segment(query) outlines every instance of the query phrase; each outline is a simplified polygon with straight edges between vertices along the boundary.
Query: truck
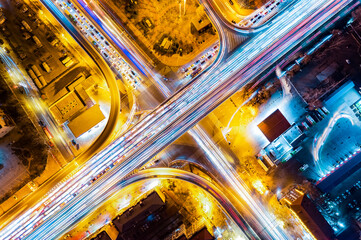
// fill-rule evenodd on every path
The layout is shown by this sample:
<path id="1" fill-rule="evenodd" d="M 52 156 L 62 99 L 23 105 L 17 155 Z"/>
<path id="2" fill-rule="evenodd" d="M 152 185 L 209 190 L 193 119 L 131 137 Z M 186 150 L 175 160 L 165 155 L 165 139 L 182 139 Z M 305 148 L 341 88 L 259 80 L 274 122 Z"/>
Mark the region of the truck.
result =
<path id="1" fill-rule="evenodd" d="M 43 87 L 41 83 L 37 77 L 32 69 L 28 69 L 28 71 L 27 71 L 30 77 L 33 81 L 37 88 L 40 89 Z"/>
<path id="2" fill-rule="evenodd" d="M 41 74 L 39 70 L 35 65 L 31 65 L 31 68 L 34 72 L 36 76 L 37 77 L 41 76 Z"/>
<path id="3" fill-rule="evenodd" d="M 24 27 L 28 32 L 32 32 L 32 30 L 28 23 L 24 20 L 21 21 L 21 22 Z"/>
<path id="4" fill-rule="evenodd" d="M 60 59 L 63 65 L 64 65 L 72 59 L 68 56 L 66 56 Z"/>
<path id="5" fill-rule="evenodd" d="M 44 76 L 39 76 L 38 78 L 42 85 L 43 86 L 47 85 L 47 81 L 46 83 Z"/>
<path id="6" fill-rule="evenodd" d="M 31 69 L 30 69 L 27 71 L 30 77 L 30 78 L 34 80 L 36 78 L 37 78 L 33 70 Z"/>
<path id="7" fill-rule="evenodd" d="M 64 64 L 65 67 L 69 67 L 70 66 L 74 63 L 73 60 L 71 60 L 67 62 Z"/>
<path id="8" fill-rule="evenodd" d="M 46 63 L 48 62 L 42 62 L 41 65 L 46 72 L 49 73 L 51 72 L 51 70 L 48 64 Z"/>
<path id="9" fill-rule="evenodd" d="M 38 48 L 41 48 L 43 46 L 41 42 L 38 38 L 37 36 L 32 36 L 32 37 Z"/>

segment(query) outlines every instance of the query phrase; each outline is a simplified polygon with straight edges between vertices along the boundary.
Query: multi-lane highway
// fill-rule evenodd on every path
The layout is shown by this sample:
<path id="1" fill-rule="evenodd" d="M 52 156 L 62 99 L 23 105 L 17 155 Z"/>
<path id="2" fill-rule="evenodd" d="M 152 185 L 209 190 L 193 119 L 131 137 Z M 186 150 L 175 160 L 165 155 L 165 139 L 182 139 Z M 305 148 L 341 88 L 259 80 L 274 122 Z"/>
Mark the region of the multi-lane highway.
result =
<path id="1" fill-rule="evenodd" d="M 153 81 L 151 82 L 165 95 L 170 95 L 171 93 L 169 89 L 165 85 L 163 81 L 161 76 L 153 71 L 152 67 L 149 63 L 149 59 L 144 58 L 145 53 L 131 42 L 125 35 L 124 31 L 122 31 L 111 21 L 111 17 L 107 14 L 100 3 L 96 1 L 89 1 L 77 0 L 73 1 L 85 12 L 90 16 L 92 20 L 98 24 L 101 29 L 112 41 L 112 42 L 119 52 L 120 51 L 127 58 L 128 62 L 131 62 L 140 72 L 142 78 L 146 78 Z"/>
<path id="2" fill-rule="evenodd" d="M 47 106 L 43 102 L 39 100 L 38 96 L 32 88 L 31 80 L 26 77 L 16 64 L 11 56 L 5 52 L 4 48 L 0 48 L 0 58 L 8 73 L 10 75 L 8 85 L 11 86 L 17 86 L 22 87 L 25 95 L 26 106 L 31 110 L 33 114 L 28 113 L 28 109 L 24 109 L 30 119 L 34 120 L 36 126 L 41 118 L 42 123 L 46 123 L 47 129 L 50 129 L 51 133 L 55 136 L 52 140 L 58 147 L 67 150 L 69 148 L 64 137 L 57 127 L 52 121 L 49 112 L 47 112 Z M 58 163 L 62 165 L 66 165 L 63 161 Z M 65 154 L 69 153 L 65 151 Z M 32 115 L 35 114 L 35 116 Z"/>
<path id="3" fill-rule="evenodd" d="M 7 240 L 16 235 L 28 235 L 28 239 L 48 239 L 55 238 L 61 234 L 63 230 L 72 225 L 79 218 L 85 215 L 106 198 L 106 194 L 102 194 L 113 188 L 123 177 L 146 162 L 166 145 L 178 137 L 192 126 L 210 111 L 280 58 L 284 54 L 304 39 L 327 20 L 351 3 L 356 1 L 346 0 L 330 1 L 324 0 L 315 2 L 310 0 L 298 2 L 289 9 L 278 16 L 272 26 L 257 35 L 226 59 L 222 63 L 217 69 L 212 69 L 201 76 L 179 91 L 171 98 L 156 109 L 124 135 L 87 163 L 82 170 L 74 175 L 74 181 L 75 185 L 70 182 L 65 184 L 67 188 L 56 188 L 59 195 L 55 197 L 48 203 L 45 199 L 36 206 L 46 203 L 48 207 L 52 201 L 68 201 L 65 205 L 47 208 L 46 214 L 37 210 L 34 218 L 32 215 L 36 209 L 18 217 L 18 220 L 3 228 L 1 233 Z M 283 235 L 274 229 L 263 229 L 262 223 L 253 204 L 251 199 L 247 199 L 244 204 L 248 204 L 251 212 L 255 218 L 254 223 L 256 229 L 259 224 L 258 236 L 262 238 L 283 239 Z M 103 177 L 91 184 L 93 171 L 97 170 L 101 171 L 115 164 Z M 36 223 L 35 220 L 43 219 L 48 218 L 33 230 Z M 95 169 L 88 164 L 94 164 L 104 162 Z M 62 224 L 62 229 L 57 228 L 58 224 Z M 85 182 L 83 187 L 79 179 Z M 72 196 L 75 190 L 77 197 Z M 249 232 L 245 227 L 244 231 Z"/>
<path id="4" fill-rule="evenodd" d="M 99 15 L 94 11 L 90 10 L 87 4 L 82 1 L 75 2 L 62 0 L 57 0 L 53 1 L 47 0 L 42 0 L 42 2 L 52 13 L 72 34 L 77 36 L 81 35 L 83 40 L 88 42 L 105 60 L 116 75 L 123 80 L 123 83 L 133 87 L 133 94 L 142 96 L 140 100 L 145 101 L 154 107 L 158 104 L 158 100 L 154 97 L 159 95 L 157 88 L 153 87 L 150 92 L 150 84 L 148 74 L 149 70 L 144 62 L 139 61 L 139 57 L 132 52 L 132 55 L 127 49 L 128 45 L 124 46 L 127 43 L 124 39 L 124 37 L 109 21 L 101 20 L 101 14 Z M 160 90 L 163 91 L 161 83 L 159 80 L 153 81 Z M 157 79 L 154 74 L 150 79 Z"/>
<path id="5" fill-rule="evenodd" d="M 80 35 L 73 35 L 83 46 L 88 54 L 97 64 L 107 82 L 109 89 L 110 89 L 111 99 L 109 120 L 104 130 L 91 147 L 77 158 L 77 162 L 73 161 L 60 171 L 58 172 L 50 179 L 33 193 L 14 208 L 11 209 L 1 216 L 8 221 L 17 217 L 13 214 L 19 210 L 18 206 L 21 205 L 21 209 L 26 205 L 35 203 L 40 199 L 58 183 L 62 181 L 67 176 L 80 164 L 88 159 L 114 139 L 120 131 L 117 125 L 120 108 L 120 96 L 115 77 L 106 63 L 94 50 L 87 42 L 82 39 Z M 23 84 L 27 82 L 26 78 L 6 54 L 2 53 L 1 57 L 5 63 L 10 67 L 9 71 L 13 72 L 22 83 Z M 46 108 L 42 106 L 38 107 L 39 104 L 30 93 L 30 99 L 31 103 L 38 110 Z M 68 23 L 68 27 L 71 28 L 71 24 L 67 22 L 65 17 L 62 22 Z M 43 110 L 41 115 L 47 115 Z M 133 108 L 131 112 L 135 112 Z M 30 87 L 27 84 L 26 87 Z M 26 204 L 23 203 L 25 200 Z"/>

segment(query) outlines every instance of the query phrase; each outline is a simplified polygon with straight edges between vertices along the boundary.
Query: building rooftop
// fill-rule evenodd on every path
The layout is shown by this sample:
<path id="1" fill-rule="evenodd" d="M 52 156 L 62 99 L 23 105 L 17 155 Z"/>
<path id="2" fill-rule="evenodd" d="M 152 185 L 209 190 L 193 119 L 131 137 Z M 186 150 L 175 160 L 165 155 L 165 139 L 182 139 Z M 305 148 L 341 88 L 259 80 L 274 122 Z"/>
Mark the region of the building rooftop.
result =
<path id="1" fill-rule="evenodd" d="M 350 157 L 340 164 L 336 166 L 336 168 L 324 177 L 319 180 L 316 184 L 316 186 L 322 190 L 324 192 L 328 192 L 330 191 L 340 184 L 353 174 L 359 169 L 361 168 L 361 153 L 359 150 L 359 152 L 355 154 L 356 155 Z"/>
<path id="2" fill-rule="evenodd" d="M 316 239 L 323 240 L 334 239 L 334 235 L 333 231 L 331 227 L 322 215 L 318 210 L 313 202 L 302 192 L 299 190 L 295 189 L 288 194 L 288 195 L 284 200 L 291 210 L 296 214 L 298 218 L 306 228 L 314 237 Z"/>
<path id="3" fill-rule="evenodd" d="M 106 231 L 102 231 L 93 238 L 90 239 L 92 240 L 112 240 L 109 235 L 108 235 Z"/>
<path id="4" fill-rule="evenodd" d="M 213 240 L 215 239 L 211 234 L 206 227 L 203 227 L 203 228 L 193 235 L 190 239 L 191 240 Z"/>
<path id="5" fill-rule="evenodd" d="M 99 105 L 95 105 L 83 112 L 68 123 L 68 127 L 76 138 L 80 136 L 84 133 L 88 131 L 95 126 L 100 122 L 105 119 L 105 117 L 101 111 Z"/>
<path id="6" fill-rule="evenodd" d="M 177 208 L 173 205 L 165 202 L 165 194 L 154 191 L 145 198 L 122 214 L 116 217 L 113 221 L 114 225 L 120 233 L 119 238 L 126 240 L 136 240 L 140 239 L 145 240 L 164 239 L 170 235 L 183 224 L 182 217 L 179 213 Z"/>
<path id="7" fill-rule="evenodd" d="M 201 31 L 208 26 L 212 25 L 211 24 L 210 20 L 209 20 L 207 15 L 206 15 L 204 10 L 202 6 L 201 5 L 196 9 L 197 15 L 192 19 L 192 23 L 196 29 L 196 30 L 200 32 Z"/>
<path id="8" fill-rule="evenodd" d="M 83 103 L 76 93 L 74 92 L 70 92 L 64 96 L 57 101 L 52 105 L 51 105 L 49 109 L 52 114 L 57 122 L 59 123 L 57 124 L 62 124 L 72 117 L 73 116 L 78 112 L 83 109 L 85 105 Z"/>
<path id="9" fill-rule="evenodd" d="M 278 108 L 276 111 L 275 111 L 260 123 L 258 125 L 259 128 L 269 141 L 272 142 L 277 138 L 291 126 L 290 124 L 284 116 L 280 111 Z"/>

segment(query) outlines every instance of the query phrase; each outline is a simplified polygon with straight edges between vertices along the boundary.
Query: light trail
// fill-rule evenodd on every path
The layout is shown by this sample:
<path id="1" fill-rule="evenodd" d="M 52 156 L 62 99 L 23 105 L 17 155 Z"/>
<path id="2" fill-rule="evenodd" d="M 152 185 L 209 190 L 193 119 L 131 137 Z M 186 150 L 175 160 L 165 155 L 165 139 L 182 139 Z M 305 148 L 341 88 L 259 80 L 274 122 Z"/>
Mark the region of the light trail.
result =
<path id="1" fill-rule="evenodd" d="M 115 49 L 93 25 L 92 25 L 87 17 L 80 13 L 79 9 L 74 6 L 74 4 L 69 1 L 61 0 L 55 0 L 55 4 L 49 0 L 42 0 L 43 4 L 54 12 L 59 19 L 70 19 L 62 22 L 67 22 L 66 26 L 73 31 L 76 31 L 84 35 L 84 38 L 91 44 L 93 44 L 100 55 L 104 56 L 105 61 L 109 64 L 111 68 L 116 74 L 124 79 L 124 84 L 130 84 L 135 89 L 140 88 L 144 92 L 146 88 L 140 82 L 142 81 L 140 76 L 126 60 L 122 58 L 120 54 Z M 98 25 L 108 34 L 110 34 L 112 40 L 116 40 L 116 42 L 127 57 L 131 56 L 131 60 L 134 66 L 136 66 L 143 74 L 142 67 L 139 63 L 121 44 L 110 32 L 106 27 L 99 19 L 95 13 L 86 8 L 87 12 L 93 17 Z M 82 2 L 81 3 L 86 7 L 86 3 Z"/>
<path id="2" fill-rule="evenodd" d="M 327 138 L 337 122 L 341 119 L 344 118 L 348 119 L 351 123 L 353 126 L 354 124 L 352 117 L 351 117 L 348 113 L 337 112 L 329 121 L 328 125 L 327 126 L 324 130 L 321 136 L 317 138 L 315 136 L 315 140 L 314 143 L 316 143 L 313 147 L 313 151 L 314 161 L 317 166 L 319 169 L 319 175 L 323 177 L 327 171 L 327 169 L 325 169 L 321 168 L 320 158 L 320 154 Z"/>
<path id="3" fill-rule="evenodd" d="M 258 219 L 263 227 L 265 232 L 256 232 L 255 236 L 261 236 L 274 239 L 289 239 L 290 237 L 285 234 L 284 231 L 275 224 L 276 220 L 269 215 L 267 210 L 263 207 L 261 203 L 256 200 L 250 195 L 250 191 L 246 184 L 237 176 L 238 174 L 230 164 L 216 145 L 212 141 L 206 133 L 198 126 L 197 126 L 189 131 L 192 136 L 201 147 L 202 145 L 202 149 L 210 149 L 204 153 L 206 153 L 215 169 L 217 169 L 226 180 L 227 186 L 232 189 L 236 196 L 241 196 L 241 198 L 244 202 L 240 203 L 241 206 L 247 209 L 247 211 Z"/>
<path id="4" fill-rule="evenodd" d="M 137 53 L 132 46 L 118 29 L 114 25 L 104 14 L 96 3 L 92 1 L 74 0 L 78 2 L 80 6 L 84 9 L 101 28 L 118 48 L 124 53 L 144 76 L 145 77 L 151 76 L 150 80 L 154 80 L 153 82 L 156 86 L 163 94 L 167 95 L 171 95 L 170 91 L 165 85 L 159 77 L 151 70 L 149 68 L 141 59 Z M 128 49 L 132 50 L 131 54 Z"/>
<path id="5" fill-rule="evenodd" d="M 192 82 L 177 93 L 165 103 L 152 112 L 150 117 L 158 119 L 151 126 L 141 120 L 137 125 L 124 135 L 123 141 L 117 140 L 103 151 L 111 154 L 124 147 L 117 158 L 113 159 L 111 163 L 120 162 L 99 180 L 93 183 L 93 187 L 82 190 L 77 198 L 70 201 L 30 233 L 26 239 L 53 238 L 60 235 L 62 230 L 54 226 L 62 225 L 64 230 L 74 222 L 87 214 L 90 208 L 95 206 L 106 199 L 105 193 L 113 188 L 118 181 L 138 167 L 144 164 L 161 149 L 194 125 L 195 123 L 245 84 L 278 59 L 286 52 L 307 37 L 313 31 L 305 30 L 307 26 L 317 21 L 317 26 L 321 26 L 323 22 L 336 14 L 353 1 L 349 0 L 325 1 L 306 1 L 296 4 L 297 8 L 292 8 L 292 17 L 298 14 L 305 16 L 298 21 L 287 24 L 288 18 L 280 14 L 279 20 L 276 25 L 266 31 L 266 35 L 257 35 L 244 47 L 249 47 L 247 51 L 237 50 L 225 63 L 221 68 L 211 73 L 206 73 L 196 81 Z M 20 216 L 19 221 L 13 222 L 2 230 L 1 234 L 7 234 L 5 239 L 11 239 L 12 232 L 7 232 L 8 226 L 21 229 L 31 223 L 21 224 L 25 222 Z M 272 236 L 282 237 L 276 230 L 270 227 L 267 219 L 262 219 L 264 215 L 256 216 L 266 223 L 265 228 Z M 259 49 L 259 41 L 264 41 L 265 36 L 272 38 L 270 42 L 272 46 L 265 49 Z M 259 211 L 259 207 L 250 202 L 250 206 L 254 207 L 253 211 Z M 143 132 L 134 131 L 141 126 L 145 126 Z M 182 109 L 178 107 L 184 102 L 188 109 Z M 328 15 L 322 21 L 318 21 L 319 16 Z M 74 177 L 85 178 L 74 173 Z M 255 59 L 248 59 L 252 53 Z M 258 58 L 254 52 L 259 53 Z"/>
<path id="6" fill-rule="evenodd" d="M 18 86 L 18 85 L 22 86 L 25 92 L 29 99 L 25 99 L 32 112 L 36 114 L 37 116 L 41 115 L 51 129 L 51 131 L 55 137 L 54 139 L 56 143 L 61 143 L 64 148 L 70 153 L 72 153 L 68 146 L 65 140 L 62 132 L 60 132 L 53 122 L 53 121 L 46 110 L 46 107 L 43 102 L 38 99 L 34 94 L 33 89 L 34 84 L 31 84 L 28 78 L 24 76 L 22 72 L 18 67 L 10 56 L 6 54 L 5 50 L 2 48 L 0 48 L 0 57 L 6 66 L 8 72 L 11 76 L 11 80 L 14 85 Z M 28 115 L 28 112 L 25 108 L 24 110 Z M 30 120 L 33 118 L 29 116 Z M 12 88 L 11 86 L 8 87 Z"/>
<path id="7" fill-rule="evenodd" d="M 231 123 L 233 120 L 233 119 L 240 109 L 249 102 L 252 98 L 258 94 L 259 90 L 255 90 L 257 91 L 253 92 L 249 98 L 241 104 L 233 114 L 228 122 L 227 126 L 222 130 L 222 132 L 224 139 L 228 142 L 226 135 L 230 132 L 232 128 L 229 128 Z"/>

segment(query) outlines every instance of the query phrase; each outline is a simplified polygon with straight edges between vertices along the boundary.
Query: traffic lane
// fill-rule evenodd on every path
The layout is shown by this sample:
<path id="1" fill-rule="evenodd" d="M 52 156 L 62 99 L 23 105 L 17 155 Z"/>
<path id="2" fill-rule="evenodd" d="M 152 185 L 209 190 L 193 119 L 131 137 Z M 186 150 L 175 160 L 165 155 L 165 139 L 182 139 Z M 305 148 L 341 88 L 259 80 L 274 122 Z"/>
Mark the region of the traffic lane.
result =
<path id="1" fill-rule="evenodd" d="M 99 19 L 104 14 L 96 15 L 92 12 L 89 13 L 89 8 L 84 8 L 87 10 L 85 14 L 94 17 L 96 21 L 93 26 L 90 20 L 83 15 L 79 13 L 79 8 L 75 8 L 73 15 L 79 20 L 77 24 L 83 24 L 79 31 L 86 35 L 84 37 L 89 38 L 104 57 L 111 67 L 117 76 L 121 77 L 133 87 L 135 92 L 137 92 L 137 97 L 141 96 L 138 100 L 142 109 L 147 109 L 156 107 L 161 102 L 165 100 L 164 95 L 165 91 L 162 84 L 155 84 L 148 80 L 148 75 L 139 76 L 138 74 L 126 60 L 119 57 L 124 55 L 123 51 L 124 47 L 119 48 L 118 45 L 125 41 L 121 34 L 116 38 L 112 35 L 117 33 L 115 28 L 108 29 L 107 23 L 103 20 L 106 23 L 101 24 L 101 29 L 97 30 Z M 101 32 L 105 30 L 108 37 L 115 41 L 115 46 L 120 49 L 120 53 L 114 49 L 113 45 L 109 43 Z M 157 81 L 157 79 L 153 72 L 151 80 Z M 139 56 L 135 54 L 134 58 L 139 58 Z M 82 8 L 85 6 L 82 2 Z M 167 91 L 166 94 L 170 95 Z M 93 6 L 90 2 L 91 7 Z"/>
<path id="2" fill-rule="evenodd" d="M 92 180 L 90 181 L 97 173 L 98 170 L 102 172 L 101 177 L 105 169 L 109 169 L 109 165 L 115 162 L 110 161 L 121 153 L 124 148 L 120 150 L 114 150 L 116 143 L 111 144 L 112 149 L 107 153 L 97 156 L 98 161 L 102 162 L 103 165 L 97 163 L 97 161 L 92 161 L 89 163 L 95 166 L 88 166 L 89 170 L 84 172 L 84 174 L 80 175 L 79 174 L 75 177 L 80 181 L 85 179 L 84 183 L 87 181 L 91 183 L 94 181 Z M 43 215 L 47 215 L 49 211 L 54 213 L 54 207 L 56 211 L 57 210 L 73 198 L 71 195 L 74 193 L 79 195 L 79 188 L 84 189 L 83 185 L 76 187 L 78 186 L 72 187 L 70 191 L 68 186 L 66 189 L 61 189 L 61 194 L 57 193 L 58 195 L 51 196 L 51 201 L 46 204 L 47 209 L 48 210 L 40 214 L 44 217 L 38 222 L 31 222 L 27 221 L 25 227 L 32 226 L 32 225 L 37 226 L 44 220 L 49 217 Z M 116 140 L 122 143 L 126 147 L 132 148 L 142 143 L 143 141 L 129 139 L 131 140 L 123 142 L 124 138 Z M 143 129 L 139 129 L 135 128 L 134 131 L 136 136 L 141 133 Z M 76 180 L 72 178 L 66 182 L 66 186 L 70 185 Z M 95 180 L 100 176 L 98 175 L 96 176 Z M 85 167 L 80 170 L 84 171 Z M 116 151 L 114 154 L 112 150 Z M 104 161 L 108 158 L 108 161 Z M 94 170 L 89 171 L 93 168 Z M 90 185 L 89 183 L 86 185 Z M 21 223 L 25 224 L 24 222 Z"/>
<path id="3" fill-rule="evenodd" d="M 110 38 L 117 48 L 126 59 L 128 58 L 133 65 L 137 63 L 136 67 L 141 70 L 142 78 L 147 81 L 150 80 L 151 84 L 154 84 L 159 91 L 166 96 L 170 96 L 171 92 L 164 83 L 148 64 L 144 57 L 137 47 L 132 44 L 127 38 L 124 33 L 121 33 L 111 20 L 113 18 L 109 16 L 108 12 L 104 11 L 104 7 L 102 2 L 99 2 L 103 8 L 100 8 L 98 4 L 94 2 L 91 2 L 86 5 L 84 5 L 82 0 L 77 0 L 77 4 L 78 3 L 86 10 L 88 14 L 91 14 L 90 10 L 91 11 L 98 14 L 93 19 L 98 23 L 100 20 L 103 24 L 101 26 L 101 30 L 105 32 L 108 37 Z M 136 62 L 133 61 L 136 60 Z"/>
<path id="4" fill-rule="evenodd" d="M 253 199 L 253 197 L 249 192 L 248 186 L 241 180 L 237 177 L 238 175 L 224 156 L 219 147 L 214 144 L 203 130 L 198 125 L 189 131 L 191 135 L 192 135 L 199 145 L 204 145 L 213 154 L 206 153 L 213 168 L 217 169 L 216 176 L 219 175 L 219 180 L 224 189 L 228 190 L 224 192 L 230 198 L 244 218 L 256 233 L 259 238 L 264 239 L 288 239 L 282 229 L 275 229 L 272 223 L 273 221 L 271 217 L 267 216 L 267 212 L 259 202 Z"/>
<path id="5" fill-rule="evenodd" d="M 113 128 L 116 123 L 119 110 L 120 110 L 119 101 L 120 98 L 118 89 L 114 78 L 110 70 L 105 63 L 103 59 L 96 55 L 95 51 L 89 47 L 88 49 L 84 49 L 92 58 L 96 63 L 100 62 L 98 65 L 99 69 L 102 69 L 102 73 L 103 73 L 111 91 L 112 98 L 111 107 L 112 110 L 110 114 L 109 121 L 106 126 L 102 134 L 91 147 L 85 152 L 78 157 L 77 160 L 80 163 L 84 162 L 100 148 L 101 146 L 106 144 L 106 140 L 112 137 Z M 44 193 L 43 191 L 48 191 L 59 181 L 69 174 L 70 170 L 69 167 L 74 167 L 74 164 L 68 164 L 64 169 L 43 184 L 37 191 L 30 195 L 29 201 L 34 202 L 35 199 L 41 199 Z M 1 216 L 2 227 L 4 225 L 3 221 L 9 218 L 11 214 L 17 211 L 17 206 Z M 85 46 L 89 46 L 85 41 L 81 41 L 80 36 L 73 32 L 73 35 L 79 41 Z M 65 17 L 60 13 L 55 10 L 55 14 L 60 14 L 60 19 Z M 70 30 L 74 31 L 75 29 L 70 26 Z M 28 197 L 23 200 L 23 201 L 28 199 Z M 20 204 L 23 202 L 21 200 Z"/>
<path id="6" fill-rule="evenodd" d="M 245 236 L 250 239 L 256 239 L 254 236 L 247 234 L 248 229 L 244 222 L 242 218 L 232 204 L 223 194 L 219 187 L 196 175 L 182 170 L 176 169 L 172 169 L 155 168 L 148 170 L 144 170 L 136 174 L 135 174 L 124 180 L 117 180 L 117 182 L 114 182 L 114 187 L 108 189 L 104 191 L 97 193 L 95 197 L 92 202 L 86 203 L 86 201 L 82 200 L 82 206 L 84 206 L 84 210 L 85 214 L 80 213 L 76 216 L 80 218 L 93 210 L 93 202 L 97 202 L 99 204 L 104 202 L 111 196 L 123 188 L 137 182 L 153 178 L 172 179 L 178 179 L 186 181 L 194 184 L 202 188 L 212 195 L 219 203 L 223 207 L 225 211 L 230 217 L 240 228 L 244 230 Z M 34 237 L 40 237 L 51 238 L 58 237 L 65 233 L 67 230 L 63 228 L 56 228 L 50 233 L 46 235 L 39 235 Z M 62 222 L 66 217 L 65 215 L 64 219 L 60 219 Z M 53 224 L 61 223 L 59 222 L 54 222 Z"/>
<path id="7" fill-rule="evenodd" d="M 290 39 L 291 42 L 293 42 L 293 39 Z M 188 121 L 183 121 L 186 122 Z M 205 102 L 207 102 L 206 100 Z M 340 7 L 341 7 L 341 6 L 340 5 Z"/>
<path id="8" fill-rule="evenodd" d="M 119 57 L 120 56 L 109 43 L 102 34 L 102 33 L 97 30 L 86 15 L 83 15 L 77 7 L 70 1 L 56 0 L 56 4 L 53 4 L 58 8 L 59 5 L 61 11 L 64 13 L 65 17 L 70 19 L 74 24 L 75 28 L 78 28 L 81 33 L 85 35 L 85 38 L 89 40 L 99 51 L 99 52 L 105 59 L 109 64 L 114 65 L 118 72 L 120 71 L 119 75 L 132 85 L 135 89 L 138 87 L 140 79 L 138 75 L 124 59 Z M 99 20 L 94 12 L 88 12 L 96 20 L 98 20 L 98 24 L 96 26 L 100 24 L 104 28 L 103 24 Z"/>

